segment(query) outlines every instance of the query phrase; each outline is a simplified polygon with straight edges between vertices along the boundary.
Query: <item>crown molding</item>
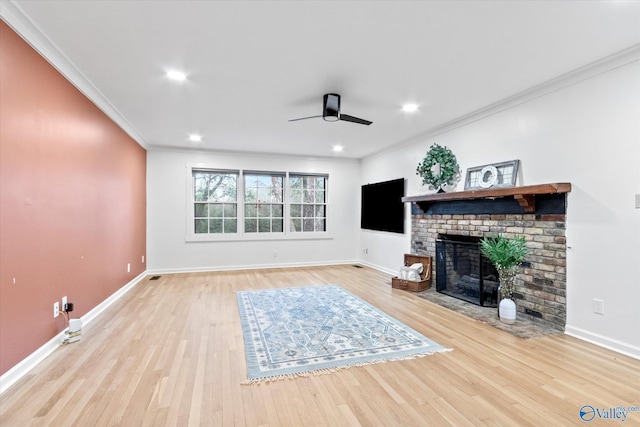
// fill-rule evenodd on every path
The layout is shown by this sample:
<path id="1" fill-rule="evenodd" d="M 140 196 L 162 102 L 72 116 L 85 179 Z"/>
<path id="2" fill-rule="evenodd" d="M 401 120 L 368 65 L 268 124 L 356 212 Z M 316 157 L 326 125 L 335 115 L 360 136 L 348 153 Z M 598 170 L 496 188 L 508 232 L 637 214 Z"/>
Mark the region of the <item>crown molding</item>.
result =
<path id="1" fill-rule="evenodd" d="M 62 52 L 24 12 L 15 0 L 1 0 L 0 5 L 0 18 L 4 21 L 59 72 L 102 111 L 143 148 L 149 149 L 149 145 L 144 138 L 126 118 L 118 110 Z"/>
<path id="2" fill-rule="evenodd" d="M 520 92 L 467 114 L 432 128 L 424 132 L 399 142 L 382 150 L 369 154 L 361 159 L 372 158 L 395 150 L 402 146 L 412 144 L 450 131 L 488 117 L 604 73 L 640 60 L 640 44 L 635 44 L 628 48 Z M 0 17 L 79 90 L 140 145 L 147 150 L 151 148 L 147 141 L 124 116 L 108 100 L 91 82 L 62 52 L 23 11 L 16 0 L 1 0 L 0 5 Z"/>
<path id="3" fill-rule="evenodd" d="M 639 43 L 566 73 L 474 111 L 432 128 L 422 133 L 404 140 L 384 149 L 366 156 L 365 158 L 372 158 L 395 150 L 401 147 L 423 141 L 428 138 L 434 137 L 483 119 L 525 103 L 547 95 L 597 76 L 625 66 L 640 60 L 640 43 Z"/>

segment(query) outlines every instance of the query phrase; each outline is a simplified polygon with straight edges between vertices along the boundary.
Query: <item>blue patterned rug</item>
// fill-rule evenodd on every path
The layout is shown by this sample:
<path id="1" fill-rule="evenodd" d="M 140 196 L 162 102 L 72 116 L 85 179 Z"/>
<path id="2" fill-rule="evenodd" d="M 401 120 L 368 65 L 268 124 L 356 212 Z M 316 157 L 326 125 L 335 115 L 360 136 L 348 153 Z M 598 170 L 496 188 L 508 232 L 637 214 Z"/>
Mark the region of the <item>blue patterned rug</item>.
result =
<path id="1" fill-rule="evenodd" d="M 247 383 L 330 372 L 352 366 L 415 358 L 449 350 L 439 345 L 340 287 L 335 285 L 327 285 L 237 292 L 237 297 L 244 338 L 248 377 Z"/>

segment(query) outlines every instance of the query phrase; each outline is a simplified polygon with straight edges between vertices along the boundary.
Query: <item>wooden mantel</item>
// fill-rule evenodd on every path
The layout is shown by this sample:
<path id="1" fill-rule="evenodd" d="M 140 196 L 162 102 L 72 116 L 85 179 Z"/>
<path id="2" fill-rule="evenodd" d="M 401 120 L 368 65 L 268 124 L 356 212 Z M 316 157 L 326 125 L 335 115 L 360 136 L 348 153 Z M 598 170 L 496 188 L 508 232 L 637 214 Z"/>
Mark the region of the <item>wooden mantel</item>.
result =
<path id="1" fill-rule="evenodd" d="M 535 212 L 535 199 L 536 195 L 567 193 L 571 191 L 571 183 L 551 183 L 549 184 L 544 184 L 525 186 L 482 189 L 446 193 L 436 193 L 427 195 L 411 196 L 403 197 L 402 201 L 408 203 L 416 203 L 420 205 L 435 202 L 480 199 L 493 199 L 507 197 L 513 197 L 526 212 Z"/>

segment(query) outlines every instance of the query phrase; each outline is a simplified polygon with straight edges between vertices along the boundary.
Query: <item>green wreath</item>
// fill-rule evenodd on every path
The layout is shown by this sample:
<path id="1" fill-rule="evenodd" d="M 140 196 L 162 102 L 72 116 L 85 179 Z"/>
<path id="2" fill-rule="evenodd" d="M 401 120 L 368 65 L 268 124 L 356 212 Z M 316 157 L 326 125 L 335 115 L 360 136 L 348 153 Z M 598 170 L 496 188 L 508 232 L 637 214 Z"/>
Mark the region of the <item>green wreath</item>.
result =
<path id="1" fill-rule="evenodd" d="M 427 153 L 422 163 L 419 163 L 416 171 L 417 175 L 421 176 L 423 181 L 423 185 L 429 184 L 430 189 L 439 189 L 444 183 L 448 185 L 452 183 L 459 169 L 456 157 L 449 148 L 440 146 L 437 144 L 433 144 Z M 435 165 L 439 165 L 440 169 L 440 173 L 436 175 L 432 170 Z"/>

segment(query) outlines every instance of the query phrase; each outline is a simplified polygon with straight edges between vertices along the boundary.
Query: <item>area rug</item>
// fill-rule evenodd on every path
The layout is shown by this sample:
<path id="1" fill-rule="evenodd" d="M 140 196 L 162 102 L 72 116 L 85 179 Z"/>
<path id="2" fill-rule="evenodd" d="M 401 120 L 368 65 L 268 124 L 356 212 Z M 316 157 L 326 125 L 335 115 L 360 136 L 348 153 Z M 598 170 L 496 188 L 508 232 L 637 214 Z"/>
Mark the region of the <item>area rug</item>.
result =
<path id="1" fill-rule="evenodd" d="M 245 345 L 248 380 L 244 383 L 250 383 L 333 372 L 348 367 L 415 358 L 449 350 L 434 342 L 337 285 L 312 286 L 237 292 L 237 297 Z"/>

